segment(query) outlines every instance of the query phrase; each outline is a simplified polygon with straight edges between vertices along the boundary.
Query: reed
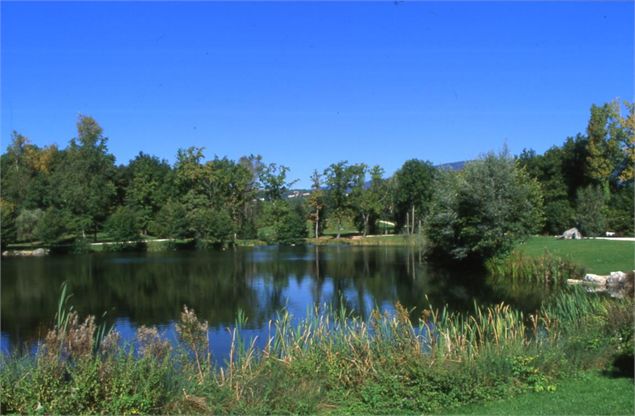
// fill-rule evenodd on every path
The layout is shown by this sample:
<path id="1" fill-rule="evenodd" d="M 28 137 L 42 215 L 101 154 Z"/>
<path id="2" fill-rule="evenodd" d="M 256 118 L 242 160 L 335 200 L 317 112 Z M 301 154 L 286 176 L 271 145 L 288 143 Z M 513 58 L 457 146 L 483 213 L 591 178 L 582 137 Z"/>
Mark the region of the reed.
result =
<path id="1" fill-rule="evenodd" d="M 553 388 L 553 380 L 561 374 L 581 368 L 593 342 L 603 343 L 593 354 L 606 353 L 622 326 L 610 325 L 610 316 L 627 316 L 633 303 L 592 296 L 577 289 L 560 294 L 533 314 L 525 314 L 505 304 L 486 306 L 475 305 L 471 313 L 463 314 L 429 306 L 414 323 L 410 318 L 414 312 L 397 303 L 392 313 L 375 309 L 367 320 L 353 315 L 344 308 L 316 307 L 308 311 L 304 319 L 297 321 L 284 309 L 268 324 L 269 332 L 262 348 L 256 347 L 256 339 L 243 339 L 241 330 L 249 319 L 242 311 L 238 312 L 231 334 L 231 352 L 223 365 L 216 365 L 211 361 L 207 324 L 199 319 L 192 309 L 184 308 L 177 330 L 180 344 L 169 348 L 153 328 L 139 328 L 139 354 L 122 346 L 111 348 L 115 331 L 101 330 L 100 354 L 90 354 L 66 341 L 57 350 L 61 337 L 47 339 L 35 360 L 8 358 L 2 363 L 0 408 L 3 412 L 120 413 L 314 413 L 324 410 L 335 410 L 346 413 L 391 413 L 395 411 L 433 412 L 445 407 L 508 395 L 525 389 L 548 390 Z M 89 318 L 81 325 L 68 305 L 68 290 L 63 287 L 54 334 L 65 334 L 65 340 L 96 331 Z"/>
<path id="2" fill-rule="evenodd" d="M 495 258 L 491 259 L 486 262 L 486 267 L 489 273 L 493 278 L 508 281 L 516 281 L 539 284 L 559 286 L 564 285 L 568 279 L 580 279 L 584 274 L 584 269 L 573 262 L 569 258 L 557 257 L 546 250 L 542 256 L 535 257 L 526 255 L 523 251 L 516 250 L 504 258 Z"/>

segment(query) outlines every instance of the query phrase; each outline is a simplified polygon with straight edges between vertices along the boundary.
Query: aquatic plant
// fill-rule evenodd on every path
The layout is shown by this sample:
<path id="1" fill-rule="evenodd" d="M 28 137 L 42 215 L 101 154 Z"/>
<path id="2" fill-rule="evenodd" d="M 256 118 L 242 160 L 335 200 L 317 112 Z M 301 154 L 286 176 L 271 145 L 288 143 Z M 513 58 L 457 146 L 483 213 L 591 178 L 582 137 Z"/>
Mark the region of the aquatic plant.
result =
<path id="1" fill-rule="evenodd" d="M 355 413 L 408 411 L 433 412 L 455 405 L 506 396 L 523 390 L 550 391 L 555 388 L 557 378 L 585 368 L 608 364 L 617 345 L 626 349 L 633 339 L 619 340 L 629 321 L 626 317 L 632 312 L 632 300 L 617 300 L 588 294 L 576 289 L 562 292 L 533 314 L 525 314 L 505 304 L 486 306 L 474 305 L 473 313 L 463 314 L 430 306 L 413 322 L 413 311 L 396 303 L 393 312 L 374 310 L 367 321 L 355 316 L 344 308 L 316 307 L 299 322 L 285 309 L 269 322 L 269 333 L 263 347 L 257 347 L 256 339 L 243 339 L 241 330 L 249 318 L 240 310 L 231 333 L 231 351 L 224 364 L 218 366 L 211 361 L 207 323 L 200 320 L 192 309 L 184 307 L 177 325 L 179 344 L 169 347 L 156 328 L 140 327 L 137 332 L 137 352 L 124 345 L 115 346 L 117 335 L 115 331 L 104 331 L 98 354 L 94 354 L 94 319 L 88 318 L 81 323 L 74 311 L 69 312 L 67 290 L 63 288 L 56 326 L 36 357 L 2 357 L 0 408 L 3 412 L 100 413 L 312 413 L 325 410 Z"/>
<path id="2" fill-rule="evenodd" d="M 562 285 L 566 283 L 567 279 L 580 279 L 584 274 L 584 269 L 573 262 L 570 259 L 556 256 L 547 251 L 541 256 L 530 256 L 517 249 L 507 256 L 500 258 L 495 258 L 489 259 L 486 263 L 486 267 L 492 278 L 508 281 L 518 281 L 530 283 L 549 285 Z"/>

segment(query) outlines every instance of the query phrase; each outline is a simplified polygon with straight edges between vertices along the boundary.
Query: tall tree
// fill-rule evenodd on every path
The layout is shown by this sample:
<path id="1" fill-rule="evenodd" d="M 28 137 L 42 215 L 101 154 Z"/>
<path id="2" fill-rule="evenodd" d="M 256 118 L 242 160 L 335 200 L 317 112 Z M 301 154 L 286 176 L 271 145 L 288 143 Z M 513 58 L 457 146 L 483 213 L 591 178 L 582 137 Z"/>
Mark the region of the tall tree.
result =
<path id="1" fill-rule="evenodd" d="M 129 182 L 126 189 L 125 198 L 126 205 L 132 207 L 138 217 L 136 222 L 143 234 L 147 234 L 148 226 L 162 207 L 174 193 L 172 172 L 170 166 L 166 160 L 160 160 L 156 157 L 141 152 L 128 164 L 128 170 Z"/>
<path id="2" fill-rule="evenodd" d="M 545 222 L 544 231 L 550 234 L 560 234 L 565 230 L 572 227 L 575 223 L 575 212 L 573 208 L 573 203 L 568 199 L 567 183 L 563 174 L 563 153 L 561 148 L 554 146 L 545 152 L 544 155 L 538 155 L 533 151 L 524 150 L 517 159 L 519 166 L 526 170 L 529 175 L 538 180 L 541 186 L 544 199 Z"/>
<path id="3" fill-rule="evenodd" d="M 310 214 L 310 218 L 314 225 L 314 237 L 319 238 L 321 226 L 322 226 L 321 220 L 324 208 L 325 208 L 325 193 L 322 187 L 322 177 L 318 171 L 315 169 L 311 177 L 311 192 L 308 199 L 308 205 L 311 211 Z"/>
<path id="4" fill-rule="evenodd" d="M 400 169 L 396 172 L 394 177 L 395 185 L 396 218 L 399 228 L 404 229 L 410 234 L 414 233 L 417 225 L 424 221 L 428 212 L 433 192 L 433 186 L 436 170 L 430 162 L 414 159 L 405 162 Z"/>
<path id="5" fill-rule="evenodd" d="M 3 197 L 13 202 L 18 210 L 42 208 L 50 204 L 51 192 L 49 183 L 51 171 L 58 155 L 57 147 L 53 145 L 41 148 L 34 145 L 24 136 L 14 131 L 12 135 L 12 139 L 7 151 L 0 159 L 0 181 Z"/>
<path id="6" fill-rule="evenodd" d="M 16 211 L 15 204 L 5 199 L 0 198 L 0 247 L 3 251 L 9 243 L 13 243 L 17 240 Z"/>
<path id="7" fill-rule="evenodd" d="M 587 187 L 582 188 L 578 191 L 576 215 L 577 225 L 583 235 L 594 236 L 601 236 L 607 229 L 607 213 L 606 196 L 605 192 L 600 185 L 592 185 Z"/>
<path id="8" fill-rule="evenodd" d="M 587 168 L 592 184 L 601 186 L 608 198 L 609 184 L 614 189 L 622 183 L 633 179 L 633 164 L 635 160 L 635 108 L 633 103 L 625 102 L 627 113 L 625 117 L 621 115 L 621 104 L 616 100 L 601 106 L 593 105 L 587 129 L 588 139 L 588 145 Z"/>
<path id="9" fill-rule="evenodd" d="M 59 167 L 54 174 L 54 184 L 57 189 L 58 202 L 61 207 L 66 209 L 71 213 L 74 227 L 84 235 L 88 230 L 92 231 L 95 240 L 99 228 L 110 212 L 111 204 L 116 192 L 113 180 L 115 171 L 114 156 L 107 151 L 107 138 L 103 136 L 103 130 L 92 117 L 80 115 L 77 123 L 78 137 L 71 140 Z"/>
<path id="10" fill-rule="evenodd" d="M 335 220 L 338 230 L 336 238 L 340 238 L 344 219 L 352 215 L 354 211 L 358 196 L 363 188 L 365 165 L 361 164 L 353 165 L 348 165 L 348 161 L 342 161 L 330 165 L 324 172 L 326 187 L 326 200 L 327 200 L 329 216 Z"/>
<path id="11" fill-rule="evenodd" d="M 370 182 L 366 185 L 365 183 L 361 193 L 358 205 L 359 209 L 360 223 L 364 237 L 370 232 L 374 232 L 375 223 L 379 216 L 385 208 L 387 200 L 387 195 L 385 183 L 383 176 L 384 171 L 380 166 L 376 165 L 371 168 L 370 172 Z"/>
<path id="12" fill-rule="evenodd" d="M 623 160 L 618 164 L 619 176 L 619 180 L 624 183 L 632 183 L 634 179 L 635 157 L 635 102 L 624 101 L 624 106 L 626 110 L 626 115 L 622 116 L 622 108 L 617 101 L 614 103 L 616 124 L 621 131 L 617 138 L 620 146 L 623 152 Z"/>
<path id="13" fill-rule="evenodd" d="M 290 188 L 296 181 L 288 181 L 287 178 L 288 167 L 272 163 L 262 168 L 259 175 L 260 181 L 263 187 L 264 197 L 266 201 L 277 201 L 282 200 Z"/>

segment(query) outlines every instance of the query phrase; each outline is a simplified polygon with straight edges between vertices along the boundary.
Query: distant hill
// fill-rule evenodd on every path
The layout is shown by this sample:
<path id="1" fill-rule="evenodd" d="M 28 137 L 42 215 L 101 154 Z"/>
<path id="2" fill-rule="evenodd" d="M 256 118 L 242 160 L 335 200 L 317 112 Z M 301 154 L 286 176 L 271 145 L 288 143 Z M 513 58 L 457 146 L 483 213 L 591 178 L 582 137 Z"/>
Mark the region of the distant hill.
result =
<path id="1" fill-rule="evenodd" d="M 455 162 L 447 163 L 444 164 L 436 165 L 435 168 L 445 170 L 456 171 L 461 170 L 464 168 L 465 164 L 469 162 L 470 161 L 459 161 Z"/>

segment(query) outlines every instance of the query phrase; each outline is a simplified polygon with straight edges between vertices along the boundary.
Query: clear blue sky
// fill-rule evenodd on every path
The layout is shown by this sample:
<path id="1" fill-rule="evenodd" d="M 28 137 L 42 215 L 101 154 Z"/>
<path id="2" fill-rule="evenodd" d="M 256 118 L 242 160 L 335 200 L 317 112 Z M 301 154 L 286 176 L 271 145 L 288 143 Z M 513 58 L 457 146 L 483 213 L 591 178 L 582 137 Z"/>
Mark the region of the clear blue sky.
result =
<path id="1" fill-rule="evenodd" d="M 1 136 L 3 152 L 14 129 L 41 145 L 56 143 L 64 148 L 74 134 L 77 114 L 91 114 L 102 126 L 118 163 L 126 163 L 141 150 L 173 162 L 178 147 L 205 146 L 208 157 L 260 154 L 269 162 L 285 163 L 302 185 L 308 185 L 310 172 L 340 160 L 382 165 L 390 175 L 408 158 L 428 159 L 436 164 L 473 158 L 507 144 L 515 155 L 527 146 L 540 152 L 585 129 L 590 104 L 606 102 L 616 97 L 633 100 L 633 2 L 605 3 L 534 2 L 506 3 L 352 2 L 160 3 L 15 3 L 1 2 Z"/>

